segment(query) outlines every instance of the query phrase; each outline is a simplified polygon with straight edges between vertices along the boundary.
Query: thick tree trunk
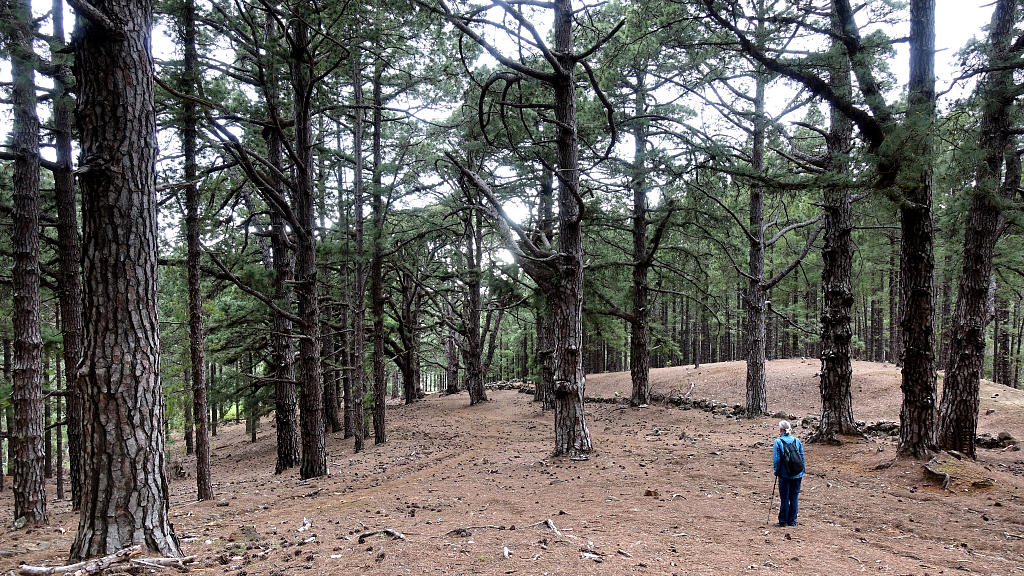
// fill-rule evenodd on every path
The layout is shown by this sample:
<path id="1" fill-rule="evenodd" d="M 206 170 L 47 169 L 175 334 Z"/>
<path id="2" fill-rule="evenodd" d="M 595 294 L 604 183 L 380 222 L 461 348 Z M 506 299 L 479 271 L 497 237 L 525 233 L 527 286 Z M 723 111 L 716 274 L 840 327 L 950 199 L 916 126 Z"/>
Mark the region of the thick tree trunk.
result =
<path id="1" fill-rule="evenodd" d="M 851 311 L 854 301 L 852 282 L 853 265 L 852 214 L 848 189 L 840 181 L 849 175 L 848 152 L 851 146 L 853 123 L 833 107 L 830 112 L 831 124 L 828 142 L 828 170 L 839 178 L 825 191 L 825 242 L 822 251 L 822 287 L 824 308 L 822 314 L 820 391 L 822 404 L 821 420 L 814 439 L 829 442 L 838 442 L 838 435 L 858 433 L 853 419 L 851 386 L 852 372 L 850 344 L 852 339 L 851 322 Z M 852 96 L 848 59 L 844 55 L 839 66 L 829 80 L 833 90 L 847 98 Z M 838 19 L 833 17 L 833 31 L 841 30 Z M 833 42 L 834 49 L 842 50 L 841 42 Z"/>
<path id="2" fill-rule="evenodd" d="M 898 453 L 919 458 L 926 457 L 934 436 L 936 378 L 934 360 L 934 303 L 933 272 L 934 268 L 932 211 L 933 127 L 935 118 L 934 35 L 935 0 L 910 0 L 910 70 L 906 127 L 911 134 L 901 152 L 906 160 L 901 167 L 901 191 L 903 196 L 900 209 L 902 235 L 900 261 L 903 310 L 901 324 L 904 334 L 902 384 L 903 398 Z"/>
<path id="3" fill-rule="evenodd" d="M 551 299 L 554 334 L 554 399 L 555 455 L 566 455 L 574 459 L 586 459 L 592 450 L 591 438 L 586 422 L 584 406 L 585 380 L 582 364 L 583 336 L 583 242 L 582 237 L 583 205 L 579 189 L 579 175 L 575 69 L 577 64 L 573 55 L 573 12 L 571 0 L 556 0 L 554 27 L 555 54 L 565 72 L 556 75 L 553 83 L 556 130 L 559 232 L 558 237 L 557 281 Z"/>
<path id="4" fill-rule="evenodd" d="M 307 23 L 299 16 L 292 20 L 290 63 L 293 97 L 295 151 L 297 159 L 295 190 L 293 201 L 296 216 L 302 229 L 296 231 L 296 245 L 295 276 L 298 299 L 298 315 L 302 322 L 302 336 L 299 346 L 300 368 L 300 426 L 301 454 L 300 477 L 306 479 L 327 475 L 322 386 L 320 316 L 318 297 L 315 233 L 312 141 L 311 134 L 311 99 L 313 87 L 311 83 L 315 64 L 309 51 L 309 32 Z"/>
<path id="5" fill-rule="evenodd" d="M 1013 0 L 999 0 L 992 17 L 989 33 L 990 70 L 979 87 L 982 104 L 979 145 L 982 156 L 978 162 L 964 242 L 963 262 L 958 284 L 958 293 L 950 331 L 950 357 L 945 376 L 943 393 L 939 408 L 936 441 L 939 448 L 957 450 L 974 458 L 979 404 L 979 387 L 985 350 L 985 326 L 988 320 L 987 304 L 993 257 L 1001 223 L 1001 198 L 1013 199 L 1021 177 L 1020 159 L 1016 155 L 1010 138 L 1013 71 L 1004 65 L 1010 54 L 1017 1 Z M 1005 177 L 1001 178 L 1005 161 Z"/>
<path id="6" fill-rule="evenodd" d="M 61 325 L 64 372 L 67 376 L 67 433 L 70 470 L 69 474 L 73 509 L 78 510 L 81 491 L 81 460 L 80 456 L 81 402 L 75 376 L 82 351 L 82 283 L 80 267 L 81 249 L 72 165 L 72 118 L 74 102 L 65 85 L 64 79 L 71 76 L 70 56 L 64 52 L 63 0 L 53 0 L 51 10 L 53 37 L 50 41 L 53 64 L 59 69 L 53 78 L 53 126 L 57 168 L 53 173 L 58 222 L 57 230 L 60 264 L 59 310 Z"/>
<path id="7" fill-rule="evenodd" d="M 205 414 L 207 405 L 207 390 L 205 374 L 204 338 L 200 262 L 201 250 L 199 226 L 199 193 L 197 183 L 197 145 L 198 115 L 195 102 L 186 98 L 181 104 L 180 133 L 184 163 L 185 197 L 185 233 L 187 249 L 186 263 L 188 290 L 188 314 L 191 388 L 194 414 Z M 188 0 L 183 8 L 181 28 L 181 37 L 184 50 L 182 92 L 186 94 L 196 94 L 200 93 L 194 0 Z M 205 419 L 199 418 L 196 422 L 195 438 L 197 501 L 212 499 L 214 495 L 211 478 L 209 434 Z"/>
<path id="8" fill-rule="evenodd" d="M 83 403 L 82 456 L 83 486 L 79 527 L 70 554 L 72 559 L 108 554 L 138 543 L 158 555 L 182 556 L 169 520 L 164 441 L 164 401 L 160 378 L 160 348 L 157 312 L 158 234 L 155 183 L 156 141 L 150 28 L 154 16 L 149 0 L 105 0 L 92 3 L 120 28 L 114 32 L 79 16 L 74 46 L 78 99 L 77 114 L 81 146 L 79 181 L 82 191 L 83 249 L 83 356 L 78 374 Z"/>
<path id="9" fill-rule="evenodd" d="M 11 59 L 13 122 L 11 144 L 16 156 L 13 177 L 13 209 L 11 231 L 11 249 L 13 256 L 12 285 L 12 319 L 14 340 L 12 401 L 15 416 L 12 431 L 15 448 L 14 473 L 14 519 L 25 518 L 29 527 L 47 524 L 44 472 L 45 460 L 42 385 L 42 339 L 40 321 L 39 211 L 39 122 L 36 110 L 36 88 L 34 80 L 37 59 L 32 46 L 35 29 L 30 4 L 27 0 L 12 0 L 8 6 L 12 20 L 9 25 L 6 38 Z"/>
<path id="10" fill-rule="evenodd" d="M 463 316 L 464 336 L 463 359 L 466 370 L 466 381 L 471 406 L 488 400 L 484 387 L 485 371 L 483 360 L 484 346 L 484 336 L 481 326 L 482 302 L 481 286 L 483 249 L 482 245 L 483 235 L 480 210 L 464 211 L 464 256 L 466 264 L 466 302 Z M 470 200 L 474 205 L 480 201 L 479 196 L 473 195 Z"/>
<path id="11" fill-rule="evenodd" d="M 750 417 L 767 414 L 766 372 L 766 326 L 767 314 L 766 293 L 763 284 L 765 274 L 764 267 L 764 229 L 763 207 L 764 187 L 759 183 L 752 183 L 750 191 L 748 232 L 749 236 L 748 283 L 745 301 L 746 319 L 744 350 L 746 361 L 746 415 Z M 757 73 L 754 106 L 753 146 L 751 157 L 751 168 L 756 175 L 762 173 L 764 168 L 764 152 L 766 133 L 764 112 L 766 83 L 765 72 Z"/>

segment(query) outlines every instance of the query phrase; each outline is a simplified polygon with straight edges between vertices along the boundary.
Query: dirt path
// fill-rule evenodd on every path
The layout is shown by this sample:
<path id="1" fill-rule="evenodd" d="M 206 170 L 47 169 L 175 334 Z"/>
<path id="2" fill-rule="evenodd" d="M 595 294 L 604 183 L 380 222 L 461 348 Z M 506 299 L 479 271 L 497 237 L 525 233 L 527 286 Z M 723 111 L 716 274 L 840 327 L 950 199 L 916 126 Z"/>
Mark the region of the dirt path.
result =
<path id="1" fill-rule="evenodd" d="M 612 404 L 589 404 L 587 414 L 597 453 L 586 463 L 550 458 L 551 420 L 525 394 L 498 390 L 483 406 L 469 407 L 466 395 L 436 397 L 390 410 L 389 442 L 356 455 L 339 434 L 328 440 L 331 477 L 301 483 L 295 474 L 273 476 L 273 430 L 265 428 L 256 444 L 249 444 L 241 425 L 223 426 L 214 444 L 214 485 L 221 502 L 195 503 L 192 477 L 172 483 L 172 516 L 185 552 L 199 556 L 194 572 L 241 575 L 342 574 L 830 574 L 1024 574 L 1024 452 L 983 450 L 979 462 L 952 466 L 959 479 L 947 492 L 925 480 L 920 463 L 901 461 L 884 470 L 872 468 L 891 459 L 896 445 L 887 437 L 835 446 L 808 446 L 799 526 L 783 529 L 766 526 L 771 490 L 770 443 L 775 433 L 774 419 L 738 420 L 701 411 L 658 407 L 635 410 Z M 58 563 L 65 557 L 78 521 L 65 503 L 53 504 L 52 527 L 31 532 L 0 530 L 0 572 L 21 562 Z M 874 376 L 858 364 L 857 418 L 895 419 L 899 393 L 890 389 L 896 369 L 878 365 Z M 803 379 L 804 364 L 797 360 L 770 363 L 769 386 L 806 390 L 785 411 L 812 413 L 817 384 Z M 741 364 L 704 367 L 695 395 L 732 403 Z M 1004 389 L 984 395 L 983 414 L 995 401 L 996 411 L 986 421 L 1024 423 L 1022 392 Z M 628 392 L 628 375 L 596 375 L 587 380 L 590 393 Z M 386 527 L 403 533 L 406 541 L 375 535 L 359 543 L 360 532 Z M 0 494 L 0 523 L 10 526 L 10 490 Z M 664 386 L 679 378 L 658 370 L 653 377 Z M 559 532 L 539 523 L 549 519 Z M 468 534 L 450 531 L 473 526 Z"/>

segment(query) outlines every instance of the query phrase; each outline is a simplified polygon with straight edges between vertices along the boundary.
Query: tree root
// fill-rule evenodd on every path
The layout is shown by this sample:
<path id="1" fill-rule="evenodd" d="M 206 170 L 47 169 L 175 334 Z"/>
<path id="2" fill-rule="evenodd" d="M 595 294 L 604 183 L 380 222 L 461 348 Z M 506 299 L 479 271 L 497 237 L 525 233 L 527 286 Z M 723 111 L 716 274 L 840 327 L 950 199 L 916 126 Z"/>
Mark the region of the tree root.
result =
<path id="1" fill-rule="evenodd" d="M 940 481 L 943 489 L 948 490 L 949 485 L 951 482 L 951 476 L 947 473 L 934 469 L 936 468 L 931 467 L 939 462 L 934 457 L 928 464 L 924 465 L 923 469 L 925 473 L 925 476 L 932 480 Z"/>

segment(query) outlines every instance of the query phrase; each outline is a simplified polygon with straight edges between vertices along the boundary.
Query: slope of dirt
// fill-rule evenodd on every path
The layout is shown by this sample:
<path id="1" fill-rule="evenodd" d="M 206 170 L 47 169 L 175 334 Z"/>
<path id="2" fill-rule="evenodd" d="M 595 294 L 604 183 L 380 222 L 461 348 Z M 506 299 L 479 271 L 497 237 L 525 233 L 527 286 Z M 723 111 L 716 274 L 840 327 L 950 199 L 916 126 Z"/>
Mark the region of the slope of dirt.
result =
<path id="1" fill-rule="evenodd" d="M 585 463 L 551 458 L 551 415 L 516 391 L 490 391 L 490 402 L 469 408 L 467 395 L 431 396 L 416 405 L 389 407 L 389 443 L 353 455 L 350 441 L 333 434 L 328 441 L 331 477 L 299 482 L 296 472 L 275 476 L 271 419 L 265 419 L 258 443 L 250 444 L 241 424 L 223 426 L 214 443 L 214 478 L 218 501 L 195 503 L 194 474 L 171 483 L 171 514 L 185 553 L 198 556 L 191 572 L 238 575 L 347 574 L 851 574 L 1024 574 L 1024 451 L 981 450 L 978 462 L 948 461 L 942 467 L 955 475 L 948 492 L 925 478 L 920 462 L 903 461 L 875 470 L 892 459 L 896 446 L 891 438 L 872 437 L 838 446 L 806 446 L 808 473 L 804 481 L 798 527 L 768 527 L 773 488 L 769 460 L 776 419 L 739 420 L 700 411 L 655 406 L 638 410 L 614 404 L 588 404 L 588 416 L 596 453 Z M 12 531 L 10 490 L 0 496 L 0 573 L 23 562 L 55 564 L 64 560 L 78 522 L 66 502 L 53 503 L 50 528 Z M 728 403 L 742 402 L 743 363 L 654 370 L 651 378 L 661 393 L 695 381 L 694 395 Z M 817 412 L 816 361 L 784 360 L 769 363 L 769 392 L 772 409 L 803 415 Z M 858 419 L 896 420 L 899 408 L 898 370 L 891 366 L 856 363 L 854 397 Z M 1024 436 L 1024 393 L 986 384 L 982 397 L 982 430 Z M 589 376 L 588 395 L 629 395 L 629 376 L 621 373 Z M 405 541 L 377 534 L 360 541 L 360 533 L 387 527 L 404 534 Z"/>

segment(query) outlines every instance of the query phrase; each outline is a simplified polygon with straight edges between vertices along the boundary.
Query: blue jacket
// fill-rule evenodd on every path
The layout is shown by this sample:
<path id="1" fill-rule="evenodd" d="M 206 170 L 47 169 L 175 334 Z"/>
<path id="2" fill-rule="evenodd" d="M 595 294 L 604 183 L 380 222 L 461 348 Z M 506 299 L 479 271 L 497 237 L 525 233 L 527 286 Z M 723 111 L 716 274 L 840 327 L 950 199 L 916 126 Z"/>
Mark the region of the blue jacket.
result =
<path id="1" fill-rule="evenodd" d="M 773 464 L 775 476 L 788 479 L 802 478 L 804 475 L 804 469 L 798 475 L 792 476 L 785 472 L 782 460 L 783 443 L 791 444 L 795 442 L 802 461 L 804 458 L 804 454 L 802 444 L 799 439 L 791 434 L 787 434 L 781 436 L 774 441 L 773 452 Z"/>

